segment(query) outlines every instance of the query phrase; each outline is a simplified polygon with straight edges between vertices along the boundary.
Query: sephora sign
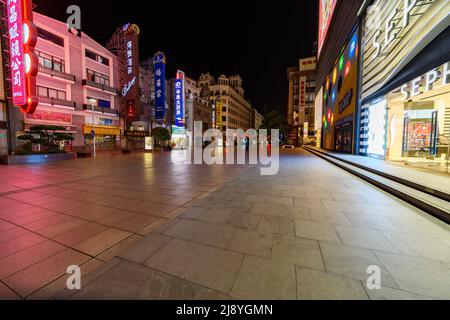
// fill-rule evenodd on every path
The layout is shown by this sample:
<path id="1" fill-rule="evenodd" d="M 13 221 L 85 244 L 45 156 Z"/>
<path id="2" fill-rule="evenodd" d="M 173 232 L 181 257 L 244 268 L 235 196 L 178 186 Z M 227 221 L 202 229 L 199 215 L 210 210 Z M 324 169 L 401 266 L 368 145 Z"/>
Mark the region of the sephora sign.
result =
<path id="1" fill-rule="evenodd" d="M 36 109 L 38 102 L 36 95 L 36 77 L 38 70 L 38 63 L 36 55 L 34 53 L 34 49 L 37 39 L 37 35 L 36 28 L 33 22 L 32 4 L 32 0 L 7 0 L 7 9 L 8 31 L 10 50 L 10 60 L 11 82 L 13 104 L 21 109 L 22 113 L 27 114 L 33 114 Z"/>

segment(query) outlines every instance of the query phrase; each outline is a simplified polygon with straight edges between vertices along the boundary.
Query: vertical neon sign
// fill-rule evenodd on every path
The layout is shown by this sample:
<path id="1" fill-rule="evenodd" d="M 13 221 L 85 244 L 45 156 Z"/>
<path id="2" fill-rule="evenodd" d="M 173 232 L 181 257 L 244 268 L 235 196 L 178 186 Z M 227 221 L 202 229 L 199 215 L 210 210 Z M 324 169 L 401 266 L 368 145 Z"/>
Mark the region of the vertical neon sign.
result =
<path id="1" fill-rule="evenodd" d="M 165 75 L 165 71 L 166 59 L 164 53 L 160 52 L 155 54 L 154 59 L 155 85 L 155 119 L 157 123 L 162 124 L 165 119 L 166 95 Z"/>
<path id="2" fill-rule="evenodd" d="M 38 71 L 37 64 L 38 64 L 34 49 L 37 39 L 36 27 L 33 23 L 32 0 L 7 0 L 7 14 L 9 33 L 10 57 L 11 81 L 13 104 L 21 109 L 22 113 L 29 114 L 33 114 L 37 106 L 38 102 L 36 95 L 36 76 Z"/>
<path id="3" fill-rule="evenodd" d="M 185 76 L 183 71 L 178 71 L 174 82 L 175 100 L 175 125 L 178 127 L 184 127 L 185 123 L 184 107 L 185 103 L 185 99 L 184 80 Z"/>

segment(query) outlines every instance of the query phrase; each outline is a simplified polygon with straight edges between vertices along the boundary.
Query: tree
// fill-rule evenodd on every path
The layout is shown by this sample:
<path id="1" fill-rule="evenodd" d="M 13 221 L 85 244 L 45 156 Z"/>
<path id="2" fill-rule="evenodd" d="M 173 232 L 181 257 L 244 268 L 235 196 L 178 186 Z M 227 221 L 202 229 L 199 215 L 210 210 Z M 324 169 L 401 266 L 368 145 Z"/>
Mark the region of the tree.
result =
<path id="1" fill-rule="evenodd" d="M 155 145 L 160 146 L 164 145 L 165 142 L 170 140 L 171 138 L 170 132 L 165 128 L 161 127 L 157 127 L 157 128 L 152 129 L 152 136 L 154 137 L 155 141 Z"/>
<path id="2" fill-rule="evenodd" d="M 74 138 L 69 134 L 65 133 L 66 129 L 65 127 L 48 125 L 38 125 L 30 128 L 30 131 L 23 135 L 18 137 L 19 140 L 26 142 L 22 149 L 31 153 L 32 145 L 40 145 L 42 152 L 49 153 L 54 153 L 65 152 L 60 147 L 60 142 L 67 141 L 72 141 Z"/>
<path id="3" fill-rule="evenodd" d="M 272 129 L 278 129 L 283 136 L 287 136 L 286 135 L 288 131 L 288 125 L 286 119 L 280 115 L 277 111 L 270 111 L 265 117 L 262 123 L 262 125 L 260 129 L 267 129 L 269 134 Z"/>

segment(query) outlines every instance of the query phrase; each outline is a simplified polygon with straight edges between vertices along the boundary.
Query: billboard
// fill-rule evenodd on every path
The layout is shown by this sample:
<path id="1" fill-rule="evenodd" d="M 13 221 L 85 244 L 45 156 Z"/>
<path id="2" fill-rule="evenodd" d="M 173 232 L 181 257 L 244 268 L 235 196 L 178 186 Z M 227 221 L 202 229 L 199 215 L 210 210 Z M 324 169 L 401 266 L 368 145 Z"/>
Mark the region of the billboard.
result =
<path id="1" fill-rule="evenodd" d="M 121 92 L 122 98 L 125 102 L 126 110 L 126 115 L 128 119 L 136 119 L 140 114 L 140 99 L 139 76 L 139 43 L 138 41 L 139 29 L 136 25 L 128 24 L 123 27 L 123 31 L 125 32 L 125 47 L 124 49 L 126 53 L 121 59 L 122 67 L 126 69 L 125 76 L 122 80 L 122 88 Z"/>
<path id="2" fill-rule="evenodd" d="M 7 18 L 9 34 L 11 83 L 11 89 L 13 104 L 21 109 L 22 113 L 29 114 L 34 113 L 38 103 L 36 95 L 36 77 L 38 70 L 38 63 L 36 55 L 34 53 L 34 49 L 37 39 L 37 33 L 35 25 L 33 24 L 32 7 L 32 0 L 9 0 L 7 3 Z"/>
<path id="3" fill-rule="evenodd" d="M 153 63 L 154 65 L 155 92 L 155 119 L 158 124 L 164 123 L 165 118 L 166 96 L 165 68 L 166 64 L 166 58 L 163 52 L 159 52 L 155 54 Z"/>
<path id="4" fill-rule="evenodd" d="M 185 80 L 184 74 L 182 71 L 178 71 L 177 74 L 176 78 L 174 82 L 174 91 L 175 113 L 175 126 L 180 127 L 184 127 L 185 123 L 185 99 L 184 78 Z"/>
<path id="5" fill-rule="evenodd" d="M 318 40 L 318 58 L 320 56 L 325 39 L 327 34 L 336 5 L 337 0 L 319 0 L 319 30 L 318 35 L 319 33 Z"/>

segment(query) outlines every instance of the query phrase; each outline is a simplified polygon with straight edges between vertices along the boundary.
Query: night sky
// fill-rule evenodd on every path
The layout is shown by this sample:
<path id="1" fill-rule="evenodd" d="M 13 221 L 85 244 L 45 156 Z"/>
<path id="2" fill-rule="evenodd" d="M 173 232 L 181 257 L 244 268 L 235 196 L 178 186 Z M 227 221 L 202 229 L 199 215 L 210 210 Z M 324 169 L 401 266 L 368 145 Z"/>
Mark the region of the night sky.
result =
<path id="1" fill-rule="evenodd" d="M 188 76 L 198 79 L 201 72 L 210 71 L 216 78 L 222 73 L 228 75 L 239 73 L 243 79 L 246 96 L 259 111 L 263 113 L 267 110 L 277 110 L 285 114 L 288 94 L 286 68 L 297 65 L 299 58 L 310 56 L 313 52 L 313 44 L 317 36 L 317 0 L 278 1 L 265 2 L 244 0 L 238 1 L 189 1 L 139 0 L 116 1 L 96 0 L 35 0 L 36 11 L 62 21 L 67 19 L 66 8 L 72 4 L 80 5 L 82 12 L 82 30 L 104 46 L 118 27 L 129 22 L 137 24 L 141 28 L 140 45 L 141 59 L 146 59 L 159 50 L 165 52 L 167 59 L 168 77 L 174 76 L 177 69 L 185 71 Z"/>

